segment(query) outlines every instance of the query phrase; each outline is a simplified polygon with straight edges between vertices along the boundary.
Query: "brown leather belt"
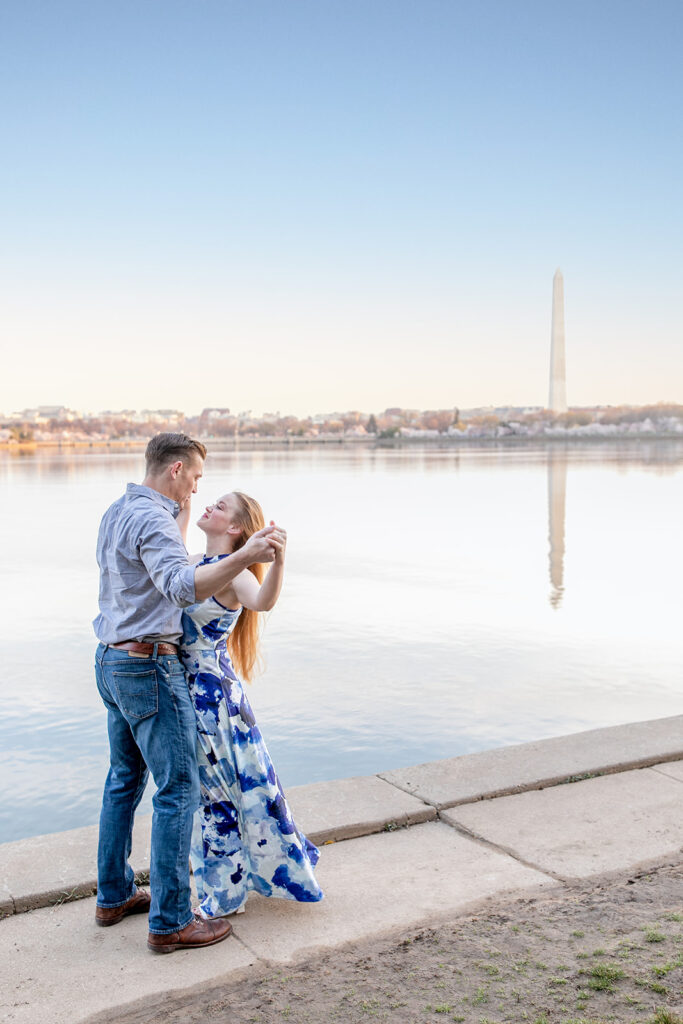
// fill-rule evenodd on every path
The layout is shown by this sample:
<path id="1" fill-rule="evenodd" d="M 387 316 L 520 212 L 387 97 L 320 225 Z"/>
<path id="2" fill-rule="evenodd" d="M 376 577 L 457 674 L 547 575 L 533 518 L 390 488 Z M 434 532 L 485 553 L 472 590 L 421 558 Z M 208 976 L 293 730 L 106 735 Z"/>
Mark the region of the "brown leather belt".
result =
<path id="1" fill-rule="evenodd" d="M 108 645 L 111 647 L 117 649 L 125 650 L 135 654 L 146 656 L 151 656 L 154 652 L 154 644 L 150 642 L 127 641 Z M 161 642 L 156 645 L 158 655 L 178 655 L 178 649 L 177 645 L 165 642 Z"/>

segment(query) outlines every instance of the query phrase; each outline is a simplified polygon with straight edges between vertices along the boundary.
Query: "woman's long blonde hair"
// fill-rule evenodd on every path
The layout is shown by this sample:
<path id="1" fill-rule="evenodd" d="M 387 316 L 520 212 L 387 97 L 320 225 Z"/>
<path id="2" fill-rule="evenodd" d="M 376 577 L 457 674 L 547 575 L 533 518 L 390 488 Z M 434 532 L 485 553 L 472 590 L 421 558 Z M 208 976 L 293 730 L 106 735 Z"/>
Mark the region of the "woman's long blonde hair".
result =
<path id="1" fill-rule="evenodd" d="M 260 621 L 258 612 L 244 607 L 228 640 L 228 650 L 238 675 L 249 683 L 255 670 L 260 667 L 259 645 L 260 641 Z M 239 550 L 253 534 L 264 527 L 265 523 L 262 508 L 256 500 L 241 492 L 231 492 L 237 503 L 236 524 L 240 526 L 241 532 L 234 545 L 233 551 Z M 261 584 L 265 574 L 264 563 L 255 563 L 248 567 Z"/>

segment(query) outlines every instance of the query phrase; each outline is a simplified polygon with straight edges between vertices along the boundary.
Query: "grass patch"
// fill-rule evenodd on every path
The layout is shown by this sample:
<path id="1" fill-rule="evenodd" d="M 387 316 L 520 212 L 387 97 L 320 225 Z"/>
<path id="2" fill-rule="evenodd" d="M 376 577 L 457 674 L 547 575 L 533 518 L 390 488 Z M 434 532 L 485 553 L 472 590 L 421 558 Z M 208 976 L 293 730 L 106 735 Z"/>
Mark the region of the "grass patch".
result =
<path id="1" fill-rule="evenodd" d="M 579 1018 L 573 1018 L 565 1020 L 562 1024 L 608 1024 L 608 1022 L 603 1019 L 599 1020 L 595 1018 L 588 1018 L 583 1017 Z"/>
<path id="2" fill-rule="evenodd" d="M 636 981 L 636 984 L 646 988 L 660 995 L 665 995 L 669 993 L 667 987 L 660 982 L 650 982 L 646 981 L 642 982 Z"/>
<path id="3" fill-rule="evenodd" d="M 57 899 L 50 903 L 49 906 L 58 907 L 66 903 L 84 899 L 95 895 L 96 890 L 79 891 L 79 887 L 76 887 L 69 891 L 65 891 L 61 892 Z"/>
<path id="4" fill-rule="evenodd" d="M 625 976 L 625 973 L 616 965 L 605 963 L 593 965 L 590 971 L 590 979 L 588 983 L 589 988 L 596 991 L 614 992 L 614 983 Z"/>
<path id="5" fill-rule="evenodd" d="M 658 977 L 664 977 L 672 971 L 682 966 L 683 966 L 683 956 L 679 956 L 675 961 L 671 961 L 662 965 L 652 967 L 652 972 Z"/>
<path id="6" fill-rule="evenodd" d="M 644 928 L 645 937 L 645 941 L 649 943 L 659 943 L 666 940 L 666 935 L 659 931 L 655 927 L 649 926 Z"/>

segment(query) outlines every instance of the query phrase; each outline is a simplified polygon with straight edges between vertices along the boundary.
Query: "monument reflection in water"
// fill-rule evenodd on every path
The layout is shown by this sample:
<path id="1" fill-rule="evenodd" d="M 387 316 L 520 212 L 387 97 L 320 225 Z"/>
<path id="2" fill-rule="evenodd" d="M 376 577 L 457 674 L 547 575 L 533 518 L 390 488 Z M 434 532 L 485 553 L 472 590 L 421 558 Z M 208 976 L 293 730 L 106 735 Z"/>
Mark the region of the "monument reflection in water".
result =
<path id="1" fill-rule="evenodd" d="M 552 451 L 548 452 L 548 512 L 549 546 L 549 573 L 551 586 L 550 601 L 551 606 L 556 609 L 560 606 L 564 592 L 565 523 L 566 507 L 567 457 L 565 452 Z"/>

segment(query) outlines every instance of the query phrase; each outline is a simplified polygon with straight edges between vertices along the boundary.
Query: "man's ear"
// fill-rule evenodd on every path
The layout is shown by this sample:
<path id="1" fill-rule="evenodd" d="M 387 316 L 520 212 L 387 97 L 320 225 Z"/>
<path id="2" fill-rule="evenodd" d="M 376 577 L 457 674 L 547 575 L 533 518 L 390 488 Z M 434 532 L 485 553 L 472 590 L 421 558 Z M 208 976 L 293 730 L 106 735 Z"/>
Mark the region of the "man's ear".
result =
<path id="1" fill-rule="evenodd" d="M 183 465 L 182 461 L 178 461 L 170 465 L 170 474 L 172 479 L 175 479 Z"/>

